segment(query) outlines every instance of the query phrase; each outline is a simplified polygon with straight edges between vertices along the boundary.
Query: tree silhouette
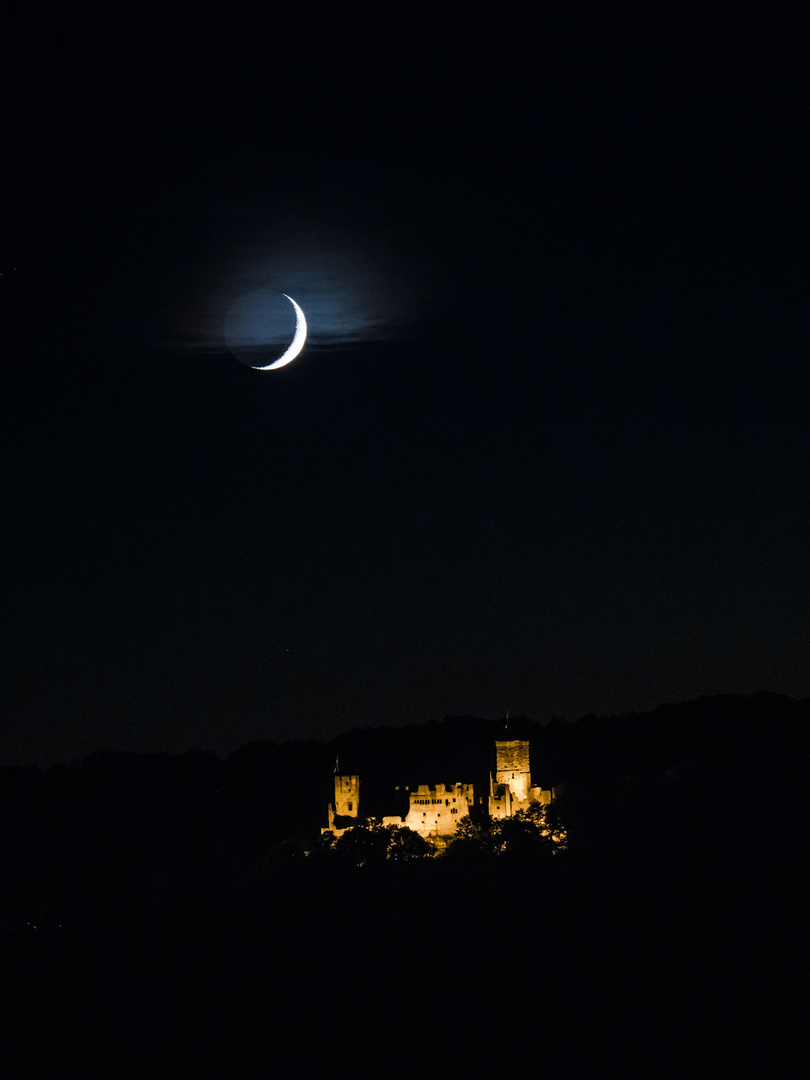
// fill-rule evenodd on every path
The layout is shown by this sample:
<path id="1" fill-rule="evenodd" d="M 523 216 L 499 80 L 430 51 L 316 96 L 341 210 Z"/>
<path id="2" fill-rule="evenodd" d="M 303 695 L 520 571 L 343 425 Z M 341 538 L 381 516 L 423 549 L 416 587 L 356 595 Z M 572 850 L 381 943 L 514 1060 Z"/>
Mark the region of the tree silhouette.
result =
<path id="1" fill-rule="evenodd" d="M 374 819 L 370 818 L 361 824 L 348 829 L 339 836 L 332 833 L 324 833 L 319 844 L 319 850 L 345 863 L 356 866 L 376 865 L 386 860 L 410 861 L 435 855 L 435 850 L 430 843 L 413 830 L 403 826 L 390 825 L 384 826 Z"/>
<path id="2" fill-rule="evenodd" d="M 547 856 L 566 847 L 566 832 L 557 812 L 548 806 L 532 803 L 529 807 L 516 813 L 513 817 L 504 819 L 492 819 L 484 823 L 477 823 L 468 818 L 461 821 L 448 848 L 448 855 L 455 859 L 464 856 L 524 855 Z"/>

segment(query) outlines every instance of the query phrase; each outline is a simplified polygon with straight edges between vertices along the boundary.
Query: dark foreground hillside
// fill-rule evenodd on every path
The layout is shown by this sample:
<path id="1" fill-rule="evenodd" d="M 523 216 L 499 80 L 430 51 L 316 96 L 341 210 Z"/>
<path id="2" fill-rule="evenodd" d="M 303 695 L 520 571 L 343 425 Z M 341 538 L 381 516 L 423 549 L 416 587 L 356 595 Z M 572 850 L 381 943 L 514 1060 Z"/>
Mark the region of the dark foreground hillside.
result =
<path id="1" fill-rule="evenodd" d="M 128 788 L 129 820 L 119 821 L 121 789 L 87 800 L 55 795 L 43 776 L 5 787 L 2 965 L 9 1003 L 3 1015 L 4 1075 L 314 1077 L 327 1071 L 373 1077 L 533 1075 L 585 1078 L 788 1075 L 803 1026 L 800 951 L 804 935 L 803 840 L 806 834 L 804 724 L 797 721 L 738 740 L 725 738 L 692 756 L 658 757 L 617 779 L 615 741 L 609 768 L 599 768 L 604 739 L 577 734 L 588 751 L 562 790 L 555 809 L 569 832 L 567 852 L 528 849 L 496 854 L 468 845 L 442 859 L 351 862 L 310 842 L 263 843 L 260 830 L 244 837 L 242 812 L 217 813 L 200 793 L 223 779 L 220 763 L 202 757 L 186 763 L 200 783 L 149 787 L 164 824 L 162 830 Z M 100 809 L 115 802 L 117 814 L 99 821 Z"/>
<path id="2" fill-rule="evenodd" d="M 5 941 L 4 978 L 13 991 L 4 1045 L 18 1045 L 33 1073 L 40 1067 L 67 1077 L 98 1069 L 116 1075 L 313 1076 L 342 1059 L 363 1075 L 400 1076 L 547 1070 L 564 1077 L 642 1074 L 661 1076 L 745 1075 L 786 1062 L 802 1028 L 798 950 L 803 930 L 802 906 L 793 870 L 766 858 L 674 866 L 580 865 L 575 858 L 539 866 L 406 864 L 364 870 L 284 867 L 229 902 L 193 902 L 151 914 L 95 916 L 92 924 L 50 929 Z"/>

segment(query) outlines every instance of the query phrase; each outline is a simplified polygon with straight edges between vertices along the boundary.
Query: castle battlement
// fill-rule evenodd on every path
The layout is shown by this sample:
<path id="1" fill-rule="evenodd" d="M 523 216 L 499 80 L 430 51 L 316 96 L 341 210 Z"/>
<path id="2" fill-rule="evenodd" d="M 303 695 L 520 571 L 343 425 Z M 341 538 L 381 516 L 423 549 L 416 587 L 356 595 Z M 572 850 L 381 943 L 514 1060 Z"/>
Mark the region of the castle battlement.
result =
<path id="1" fill-rule="evenodd" d="M 469 808 L 474 802 L 474 789 L 472 784 L 457 783 L 452 785 L 438 784 L 434 786 L 422 785 L 409 791 L 409 810 L 405 818 L 384 818 L 382 823 L 399 825 L 412 829 L 424 837 L 446 837 L 455 832 L 458 821 L 469 815 Z"/>
<path id="2" fill-rule="evenodd" d="M 449 799 L 454 802 L 459 798 L 466 798 L 471 804 L 473 800 L 473 785 L 457 783 L 453 785 L 437 784 L 436 786 L 420 785 L 415 789 L 411 789 L 409 793 L 411 806 L 415 804 L 420 805 L 445 804 L 450 805 Z"/>

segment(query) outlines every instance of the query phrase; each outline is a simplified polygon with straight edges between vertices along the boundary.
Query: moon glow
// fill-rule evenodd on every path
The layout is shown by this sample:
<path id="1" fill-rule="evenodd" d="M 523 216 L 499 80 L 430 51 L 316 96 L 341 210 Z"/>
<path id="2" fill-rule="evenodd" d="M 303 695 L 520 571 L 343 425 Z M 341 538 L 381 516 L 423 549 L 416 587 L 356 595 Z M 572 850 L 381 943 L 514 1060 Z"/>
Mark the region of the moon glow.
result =
<path id="1" fill-rule="evenodd" d="M 286 294 L 282 294 L 289 300 L 293 307 L 296 317 L 296 324 L 294 336 L 290 344 L 284 353 L 272 363 L 264 366 L 254 366 L 256 370 L 264 371 L 276 369 L 287 365 L 301 353 L 307 337 L 307 325 L 304 313 L 296 301 Z"/>

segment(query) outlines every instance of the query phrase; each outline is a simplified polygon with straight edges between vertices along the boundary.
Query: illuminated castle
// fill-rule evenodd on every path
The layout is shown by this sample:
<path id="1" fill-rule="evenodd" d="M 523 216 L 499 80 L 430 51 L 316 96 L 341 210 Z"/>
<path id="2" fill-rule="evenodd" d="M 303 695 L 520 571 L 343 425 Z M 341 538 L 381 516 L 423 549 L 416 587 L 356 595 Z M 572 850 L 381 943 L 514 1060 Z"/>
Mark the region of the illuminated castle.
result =
<path id="1" fill-rule="evenodd" d="M 549 804 L 553 797 L 553 789 L 545 790 L 540 787 L 533 787 L 531 783 L 529 751 L 529 742 L 522 740 L 496 741 L 496 772 L 494 781 L 490 773 L 490 788 L 488 810 L 490 817 L 499 819 L 512 817 L 517 811 L 527 808 L 531 803 Z"/>
<path id="2" fill-rule="evenodd" d="M 358 816 L 360 779 L 358 775 L 340 775 L 339 766 L 336 762 L 334 782 L 335 794 L 334 803 L 328 805 L 328 827 L 321 832 L 331 831 L 339 835 L 350 825 L 336 828 L 336 818 L 347 819 L 354 819 L 355 824 Z"/>
<path id="3" fill-rule="evenodd" d="M 426 838 L 448 836 L 455 832 L 458 821 L 469 815 L 469 809 L 474 803 L 473 784 L 458 783 L 454 785 L 439 784 L 434 787 L 423 785 L 409 792 L 410 809 L 405 817 L 391 816 L 383 817 L 383 825 L 406 826 Z"/>
<path id="4" fill-rule="evenodd" d="M 453 835 L 459 821 L 469 816 L 471 807 L 475 805 L 474 784 L 457 783 L 452 785 L 438 784 L 434 786 L 420 785 L 414 789 L 405 789 L 409 796 L 409 809 L 405 816 L 384 816 L 382 821 L 383 826 L 392 825 L 410 828 L 425 838 L 444 842 Z M 529 742 L 524 740 L 496 741 L 496 771 L 494 780 L 490 772 L 489 796 L 487 810 L 490 817 L 498 819 L 507 818 L 535 803 L 546 805 L 553 799 L 554 791 L 531 785 Z M 331 832 L 339 836 L 359 822 L 360 779 L 358 775 L 343 775 L 336 764 L 334 802 L 328 805 L 328 825 L 322 832 Z"/>

